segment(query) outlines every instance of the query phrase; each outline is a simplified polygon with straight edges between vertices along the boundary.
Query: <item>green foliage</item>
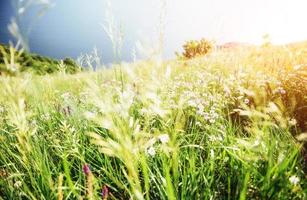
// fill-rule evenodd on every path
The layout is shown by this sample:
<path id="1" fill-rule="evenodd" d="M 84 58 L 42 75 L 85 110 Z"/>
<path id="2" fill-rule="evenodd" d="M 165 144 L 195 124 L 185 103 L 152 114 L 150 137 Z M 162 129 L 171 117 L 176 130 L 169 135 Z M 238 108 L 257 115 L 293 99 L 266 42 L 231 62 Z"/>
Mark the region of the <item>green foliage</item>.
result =
<path id="1" fill-rule="evenodd" d="M 55 75 L 15 77 L 0 77 L 0 196 L 5 199 L 106 199 L 106 193 L 109 199 L 264 199 L 307 199 L 307 182 L 301 150 L 302 142 L 295 139 L 293 135 L 305 136 L 292 121 L 291 104 L 284 104 L 283 98 L 286 93 L 290 99 L 297 94 L 290 85 L 280 81 L 280 75 L 267 69 L 257 67 L 262 56 L 267 56 L 266 51 L 255 60 L 248 55 L 240 54 L 234 59 L 228 59 L 233 52 L 217 52 L 218 59 L 195 59 L 182 62 L 173 61 L 162 64 L 151 62 L 140 63 L 123 68 L 122 80 L 113 75 L 113 69 L 107 69 L 96 73 L 84 72 L 73 75 L 59 73 Z M 234 120 L 230 117 L 236 112 L 241 120 Z M 269 63 L 272 70 L 281 63 Z M 296 62 L 305 63 L 305 59 Z M 64 66 L 64 61 L 58 65 Z"/>
<path id="2" fill-rule="evenodd" d="M 66 72 L 71 73 L 76 73 L 80 68 L 73 59 L 69 58 L 65 58 L 63 61 L 63 62 L 66 67 Z"/>
<path id="3" fill-rule="evenodd" d="M 60 61 L 47 57 L 42 56 L 22 51 L 18 51 L 14 48 L 5 46 L 0 44 L 0 74 L 14 76 L 21 72 L 30 72 L 35 74 L 42 75 L 54 73 L 59 71 L 59 66 L 61 63 Z M 64 63 L 64 68 L 65 73 L 69 73 L 72 74 L 81 71 L 81 67 L 76 64 L 73 59 L 69 58 L 65 58 Z"/>
<path id="4" fill-rule="evenodd" d="M 183 46 L 184 51 L 181 56 L 177 53 L 177 56 L 188 59 L 194 58 L 199 56 L 203 56 L 209 53 L 211 50 L 213 46 L 212 42 L 209 41 L 205 39 L 202 39 L 198 41 L 196 40 L 191 40 L 186 42 Z"/>

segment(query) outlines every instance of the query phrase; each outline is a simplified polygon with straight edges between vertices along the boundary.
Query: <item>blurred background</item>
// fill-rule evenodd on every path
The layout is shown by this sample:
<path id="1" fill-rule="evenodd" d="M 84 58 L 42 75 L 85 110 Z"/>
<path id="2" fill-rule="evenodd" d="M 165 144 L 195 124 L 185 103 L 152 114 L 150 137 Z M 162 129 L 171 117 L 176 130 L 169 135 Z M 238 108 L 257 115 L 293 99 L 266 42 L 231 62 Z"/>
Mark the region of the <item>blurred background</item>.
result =
<path id="1" fill-rule="evenodd" d="M 96 46 L 104 63 L 110 63 L 113 59 L 112 44 L 103 26 L 107 26 L 113 15 L 115 27 L 121 26 L 123 37 L 121 56 L 122 61 L 131 61 L 135 58 L 141 58 L 145 56 L 142 52 L 158 46 L 159 42 L 164 44 L 163 57 L 167 59 L 175 57 L 174 52 L 180 50 L 182 45 L 186 40 L 203 38 L 212 39 L 218 43 L 233 42 L 241 42 L 255 44 L 260 44 L 264 34 L 269 34 L 273 43 L 283 44 L 307 39 L 307 11 L 307 0 L 235 0 L 231 1 L 225 0 L 166 0 L 162 1 L 156 0 L 112 0 L 110 6 L 106 0 L 93 0 L 89 1 L 81 0 L 36 0 L 42 3 L 50 3 L 47 9 L 41 11 L 35 4 L 25 12 L 20 8 L 16 9 L 16 0 L 0 0 L 0 43 L 6 44 L 13 39 L 7 28 L 13 16 L 22 15 L 19 25 L 21 30 L 27 30 L 31 26 L 28 37 L 28 41 L 31 52 L 60 59 L 66 57 L 76 58 L 82 53 L 88 53 Z M 38 12 L 42 12 L 41 18 L 33 20 Z"/>

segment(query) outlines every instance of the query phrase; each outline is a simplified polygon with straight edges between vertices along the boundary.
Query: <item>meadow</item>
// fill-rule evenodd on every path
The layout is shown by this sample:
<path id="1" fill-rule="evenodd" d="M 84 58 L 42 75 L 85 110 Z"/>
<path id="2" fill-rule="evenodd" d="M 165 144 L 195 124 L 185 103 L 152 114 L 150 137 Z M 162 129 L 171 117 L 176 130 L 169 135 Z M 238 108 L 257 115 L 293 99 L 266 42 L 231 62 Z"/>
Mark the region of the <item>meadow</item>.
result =
<path id="1" fill-rule="evenodd" d="M 306 43 L 285 46 L 266 45 L 259 47 L 243 47 L 214 49 L 211 53 L 191 59 L 181 59 L 159 62 L 154 60 L 142 61 L 129 64 L 120 64 L 97 71 L 86 70 L 70 75 L 63 70 L 42 76 L 31 73 L 21 73 L 17 76 L 0 76 L 0 199 L 139 199 L 230 199 L 307 199 L 306 167 L 307 155 L 304 145 L 306 141 L 307 49 Z"/>

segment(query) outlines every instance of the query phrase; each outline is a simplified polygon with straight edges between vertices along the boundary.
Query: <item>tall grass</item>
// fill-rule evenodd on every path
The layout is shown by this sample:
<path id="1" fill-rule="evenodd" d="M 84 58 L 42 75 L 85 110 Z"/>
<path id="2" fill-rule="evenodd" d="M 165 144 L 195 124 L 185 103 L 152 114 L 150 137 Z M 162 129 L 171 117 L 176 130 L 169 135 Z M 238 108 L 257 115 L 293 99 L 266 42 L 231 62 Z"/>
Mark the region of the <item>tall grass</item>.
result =
<path id="1" fill-rule="evenodd" d="M 292 93 L 289 89 L 281 88 L 278 73 L 258 66 L 260 61 L 274 69 L 281 63 L 272 62 L 267 56 L 266 51 L 255 60 L 252 56 L 259 50 L 252 50 L 248 53 L 237 56 L 232 52 L 219 51 L 205 57 L 187 61 L 173 61 L 158 65 L 154 62 L 142 62 L 122 67 L 123 77 L 122 81 L 112 76 L 112 69 L 95 72 L 83 72 L 73 75 L 61 73 L 39 77 L 25 74 L 19 77 L 0 77 L 0 195 L 2 199 L 204 199 L 306 199 L 307 178 L 303 171 L 303 158 L 301 154 L 301 144 L 295 138 L 300 132 L 282 99 L 283 95 Z M 292 59 L 284 62 L 306 63 L 302 58 L 298 60 Z"/>
<path id="2" fill-rule="evenodd" d="M 29 36 L 33 28 L 35 23 L 44 15 L 49 8 L 53 6 L 53 1 L 51 0 L 12 0 L 11 2 L 13 6 L 15 12 L 8 27 L 8 29 L 11 34 L 16 41 L 16 42 L 20 42 L 22 48 L 28 51 L 30 50 L 29 43 Z M 35 12 L 33 12 L 33 8 L 36 8 Z M 31 16 L 31 20 L 29 20 L 29 15 L 30 16 Z M 25 19 L 26 19 L 30 21 L 25 21 Z M 30 15 L 31 12 L 32 16 Z"/>

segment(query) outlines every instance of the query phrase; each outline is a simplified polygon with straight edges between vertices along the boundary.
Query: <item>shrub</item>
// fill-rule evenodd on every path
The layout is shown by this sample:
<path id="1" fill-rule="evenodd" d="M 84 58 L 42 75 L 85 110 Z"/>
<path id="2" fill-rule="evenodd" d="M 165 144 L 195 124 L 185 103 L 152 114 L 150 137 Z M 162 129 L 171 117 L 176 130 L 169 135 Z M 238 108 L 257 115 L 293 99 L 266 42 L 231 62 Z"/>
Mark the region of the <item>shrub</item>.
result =
<path id="1" fill-rule="evenodd" d="M 63 61 L 64 65 L 66 65 L 66 72 L 69 73 L 76 73 L 80 68 L 72 58 L 65 58 Z"/>
<path id="2" fill-rule="evenodd" d="M 198 41 L 196 40 L 191 40 L 186 42 L 183 46 L 184 51 L 180 57 L 182 58 L 189 59 L 194 58 L 199 56 L 203 56 L 209 53 L 211 50 L 213 46 L 212 42 L 209 42 L 211 41 L 204 39 L 202 39 Z M 176 53 L 177 55 L 179 54 L 177 53 Z"/>

